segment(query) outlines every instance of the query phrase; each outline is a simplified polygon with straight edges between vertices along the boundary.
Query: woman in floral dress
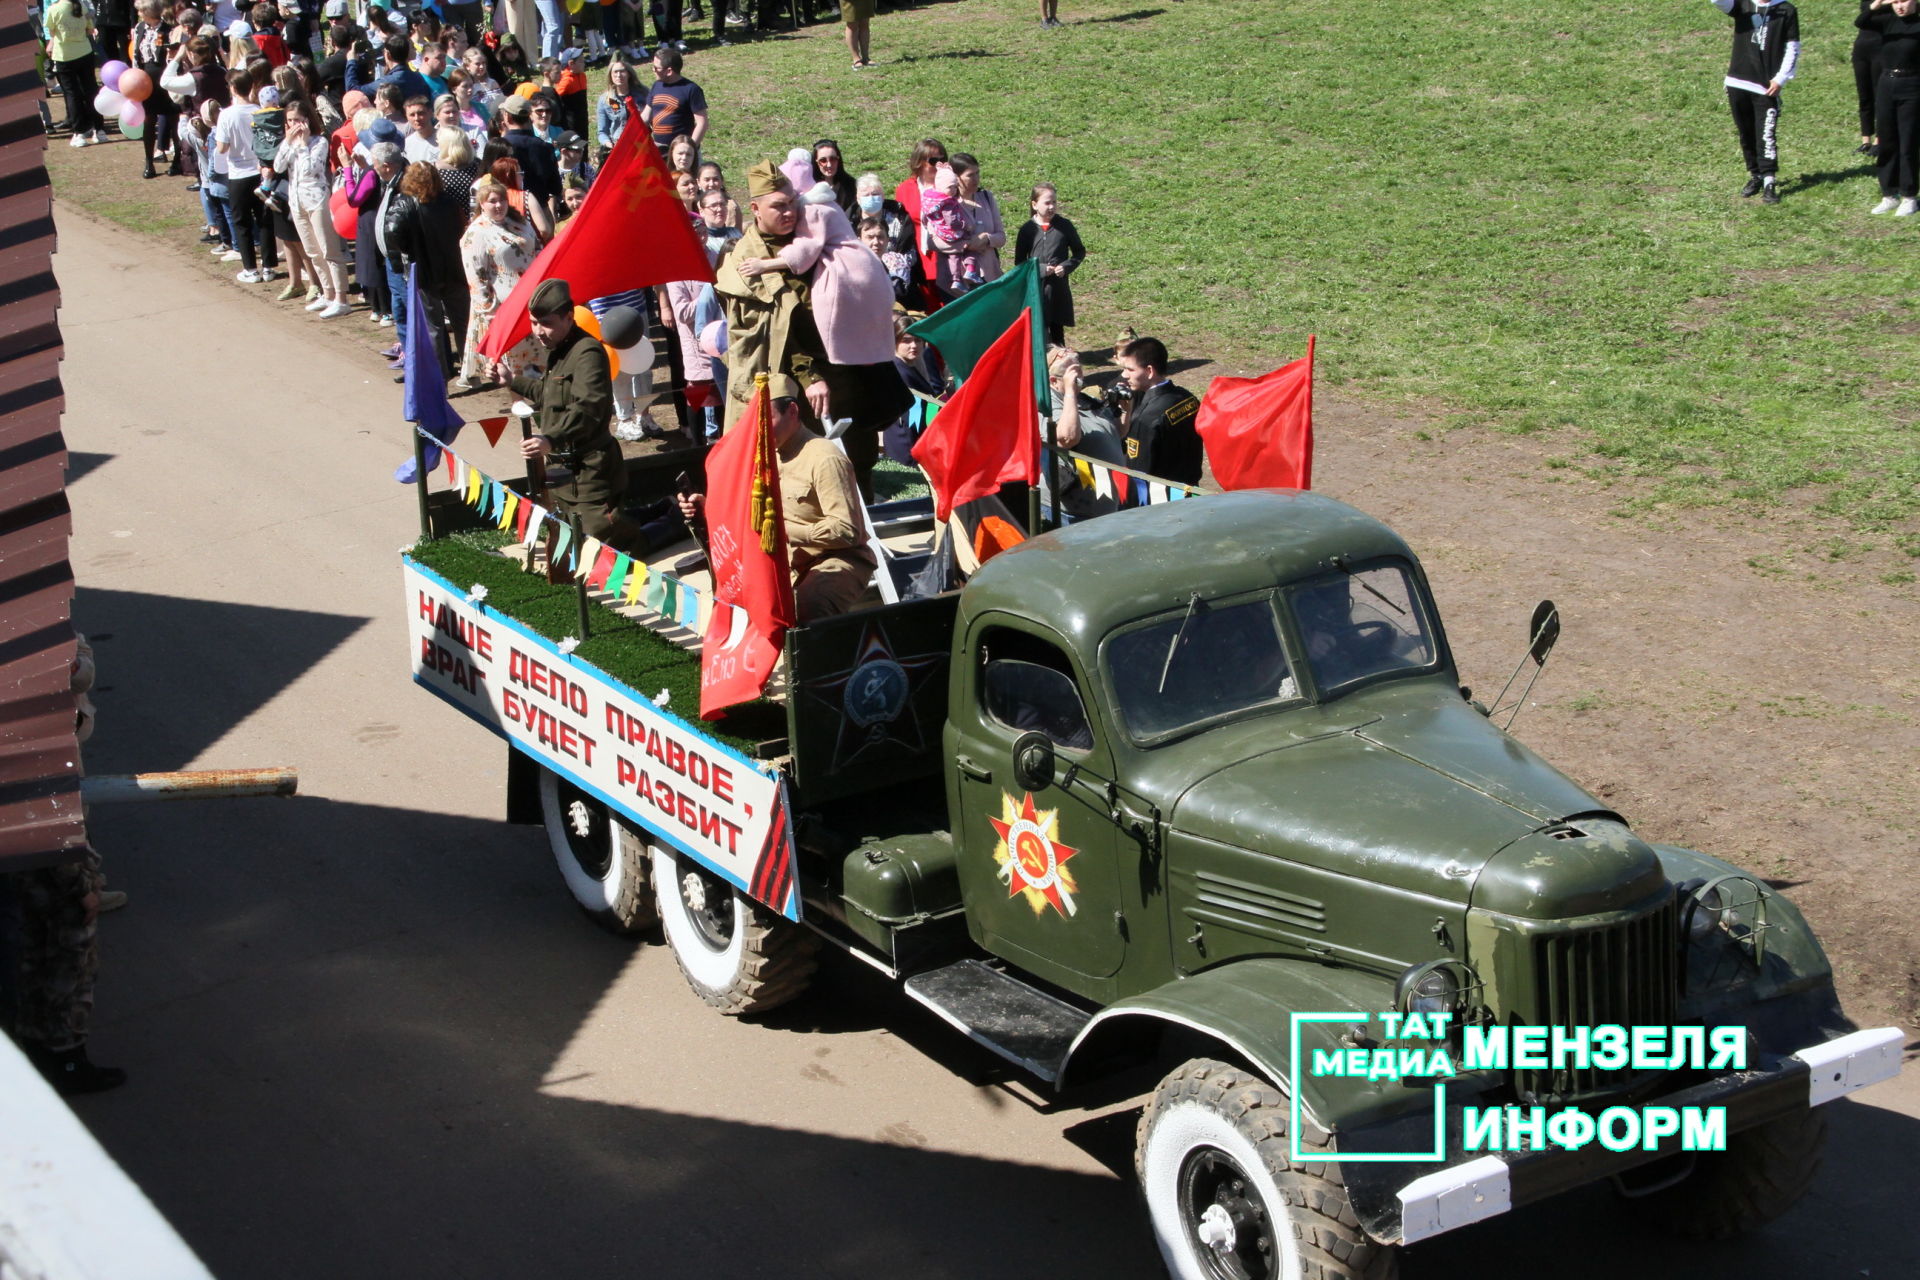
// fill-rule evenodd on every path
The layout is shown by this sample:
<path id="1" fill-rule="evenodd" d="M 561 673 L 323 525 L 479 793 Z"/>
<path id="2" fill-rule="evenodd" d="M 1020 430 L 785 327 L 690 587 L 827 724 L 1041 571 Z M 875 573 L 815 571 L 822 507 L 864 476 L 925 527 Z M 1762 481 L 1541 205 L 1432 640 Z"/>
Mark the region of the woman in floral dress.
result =
<path id="1" fill-rule="evenodd" d="M 470 313 L 461 378 L 468 386 L 489 382 L 486 359 L 479 354 L 480 340 L 501 302 L 509 296 L 538 252 L 538 240 L 533 227 L 510 207 L 507 188 L 489 175 L 474 184 L 475 216 L 460 240 L 461 253 L 470 291 Z M 500 358 L 511 376 L 517 376 L 536 362 L 537 352 L 531 333 Z"/>

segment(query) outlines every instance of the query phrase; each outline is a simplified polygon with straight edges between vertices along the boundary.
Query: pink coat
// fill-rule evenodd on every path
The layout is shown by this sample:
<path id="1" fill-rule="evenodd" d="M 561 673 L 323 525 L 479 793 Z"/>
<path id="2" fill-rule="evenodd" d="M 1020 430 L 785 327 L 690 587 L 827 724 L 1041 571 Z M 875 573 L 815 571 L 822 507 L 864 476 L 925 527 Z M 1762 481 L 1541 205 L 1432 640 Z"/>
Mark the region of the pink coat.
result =
<path id="1" fill-rule="evenodd" d="M 679 281 L 666 284 L 667 297 L 680 344 L 684 379 L 687 383 L 713 381 L 710 358 L 701 350 L 692 326 L 693 314 L 701 290 L 706 287 L 703 281 Z"/>
<path id="2" fill-rule="evenodd" d="M 891 362 L 894 357 L 893 290 L 883 262 L 859 241 L 845 213 L 834 203 L 802 203 L 800 221 L 793 241 L 779 252 L 779 257 L 795 275 L 812 270 L 811 293 L 813 316 L 829 360 L 838 365 L 867 365 Z"/>

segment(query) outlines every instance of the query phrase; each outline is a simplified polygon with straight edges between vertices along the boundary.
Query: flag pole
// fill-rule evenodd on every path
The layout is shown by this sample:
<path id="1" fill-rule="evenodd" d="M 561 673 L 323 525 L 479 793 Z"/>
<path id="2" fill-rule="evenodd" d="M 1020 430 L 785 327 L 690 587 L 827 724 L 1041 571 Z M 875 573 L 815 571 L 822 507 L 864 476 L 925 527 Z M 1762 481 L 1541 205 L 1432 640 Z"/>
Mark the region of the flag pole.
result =
<path id="1" fill-rule="evenodd" d="M 409 424 L 412 430 L 415 474 L 422 539 L 431 540 L 432 534 L 428 487 L 430 478 L 425 465 L 426 447 L 424 433 L 417 424 Z"/>
<path id="2" fill-rule="evenodd" d="M 576 552 L 576 560 L 581 562 L 580 570 L 575 577 L 579 638 L 583 641 L 588 637 L 590 624 L 589 611 L 589 595 L 587 581 L 593 566 L 584 563 L 581 552 L 586 546 L 583 528 L 577 517 L 570 516 L 568 521 L 573 530 Z"/>
<path id="3" fill-rule="evenodd" d="M 1313 394 L 1315 347 L 1315 334 L 1309 333 L 1306 356 L 1308 366 L 1306 395 L 1307 403 L 1307 430 L 1310 445 L 1313 419 Z M 1304 472 L 1302 479 L 1306 482 L 1302 487 L 1311 488 L 1311 448 L 1309 447 L 1303 467 Z"/>

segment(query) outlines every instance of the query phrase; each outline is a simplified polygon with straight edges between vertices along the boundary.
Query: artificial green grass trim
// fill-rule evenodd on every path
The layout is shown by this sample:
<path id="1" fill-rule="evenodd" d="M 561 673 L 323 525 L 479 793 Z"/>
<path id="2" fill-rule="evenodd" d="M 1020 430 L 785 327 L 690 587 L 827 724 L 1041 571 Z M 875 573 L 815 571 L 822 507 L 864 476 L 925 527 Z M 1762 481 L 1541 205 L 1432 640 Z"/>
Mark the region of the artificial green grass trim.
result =
<path id="1" fill-rule="evenodd" d="M 581 638 L 575 587 L 551 584 L 491 549 L 504 544 L 505 536 L 481 530 L 418 543 L 410 552 L 414 559 L 462 590 L 476 583 L 487 588 L 484 606 L 555 642 L 570 636 L 581 640 L 573 656 L 597 668 L 650 702 L 664 690 L 669 695 L 663 709 L 752 758 L 758 744 L 786 734 L 783 707 L 763 700 L 730 709 L 722 722 L 700 721 L 700 659 L 637 622 L 589 600 L 589 634 Z"/>

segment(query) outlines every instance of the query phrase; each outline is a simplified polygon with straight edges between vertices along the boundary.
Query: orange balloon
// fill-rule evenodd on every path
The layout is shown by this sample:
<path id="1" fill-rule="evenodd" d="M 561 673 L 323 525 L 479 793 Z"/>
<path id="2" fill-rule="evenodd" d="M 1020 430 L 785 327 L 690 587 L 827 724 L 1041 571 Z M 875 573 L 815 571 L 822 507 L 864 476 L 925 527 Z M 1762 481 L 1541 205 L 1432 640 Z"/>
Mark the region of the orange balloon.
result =
<path id="1" fill-rule="evenodd" d="M 601 331 L 598 317 L 585 305 L 576 304 L 573 313 L 575 323 L 581 328 L 597 339 L 601 338 Z"/>
<path id="2" fill-rule="evenodd" d="M 118 92 L 129 101 L 142 102 L 150 96 L 153 88 L 152 80 L 147 73 L 137 68 L 131 68 L 121 74 Z"/>
<path id="3" fill-rule="evenodd" d="M 620 373 L 620 365 L 618 356 L 614 349 L 602 346 L 607 353 L 610 366 L 610 377 L 618 377 Z"/>

